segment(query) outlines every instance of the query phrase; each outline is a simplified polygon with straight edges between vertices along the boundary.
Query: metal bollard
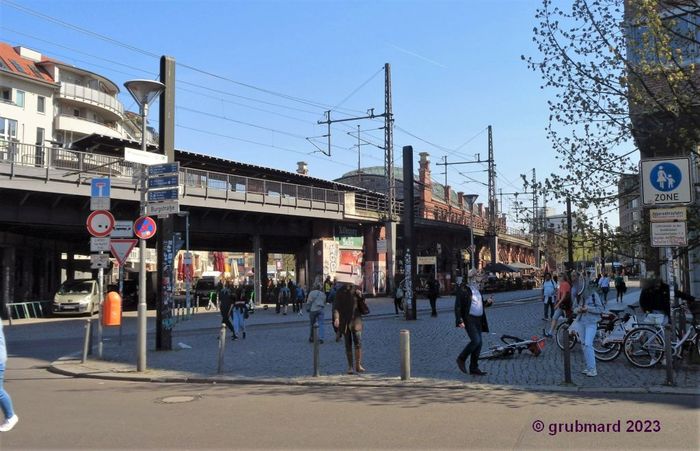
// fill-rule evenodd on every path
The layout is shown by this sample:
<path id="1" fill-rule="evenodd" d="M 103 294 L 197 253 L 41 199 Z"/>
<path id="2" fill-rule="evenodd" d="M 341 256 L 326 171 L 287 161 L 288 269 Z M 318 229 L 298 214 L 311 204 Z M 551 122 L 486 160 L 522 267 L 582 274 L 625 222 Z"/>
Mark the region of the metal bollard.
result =
<path id="1" fill-rule="evenodd" d="M 88 352 L 90 347 L 91 323 L 91 319 L 86 319 L 85 325 L 85 329 L 83 349 L 82 358 L 81 363 L 85 363 L 87 359 Z"/>
<path id="2" fill-rule="evenodd" d="M 666 361 L 666 378 L 665 385 L 675 386 L 673 364 L 672 340 L 674 332 L 673 332 L 671 323 L 667 323 L 664 327 L 664 346 L 665 348 L 664 353 Z"/>
<path id="3" fill-rule="evenodd" d="M 405 329 L 400 331 L 400 342 L 401 364 L 401 380 L 406 380 L 410 379 L 411 375 L 410 366 L 410 331 Z"/>
<path id="4" fill-rule="evenodd" d="M 317 321 L 313 326 L 313 377 L 319 377 L 320 375 L 319 365 L 320 359 L 319 327 L 318 322 Z"/>
<path id="5" fill-rule="evenodd" d="M 222 323 L 220 331 L 219 340 L 218 368 L 217 371 L 218 374 L 222 374 L 224 366 L 224 354 L 226 338 L 226 325 Z"/>
<path id="6" fill-rule="evenodd" d="M 92 318 L 88 319 L 89 323 L 90 321 L 89 334 L 88 356 L 93 354 L 94 340 L 94 328 L 92 328 Z"/>
<path id="7" fill-rule="evenodd" d="M 571 347 L 569 331 L 569 325 L 565 324 L 563 327 L 565 336 L 563 353 L 564 359 L 564 384 L 572 384 L 571 371 Z"/>

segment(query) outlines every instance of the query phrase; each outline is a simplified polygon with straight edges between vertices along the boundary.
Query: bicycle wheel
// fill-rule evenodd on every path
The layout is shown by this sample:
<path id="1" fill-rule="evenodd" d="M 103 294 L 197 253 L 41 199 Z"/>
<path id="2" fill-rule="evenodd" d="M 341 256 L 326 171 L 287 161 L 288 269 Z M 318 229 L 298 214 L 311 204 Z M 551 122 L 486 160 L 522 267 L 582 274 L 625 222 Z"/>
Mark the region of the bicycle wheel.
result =
<path id="1" fill-rule="evenodd" d="M 555 336 L 558 347 L 562 350 L 564 349 L 564 345 L 566 338 L 565 334 L 568 332 L 568 328 L 563 327 L 568 323 L 564 322 L 558 325 L 555 332 Z M 570 335 L 569 342 L 569 349 L 573 349 L 577 342 L 578 342 L 578 338 L 574 335 Z"/>
<path id="2" fill-rule="evenodd" d="M 648 327 L 638 327 L 631 330 L 625 337 L 623 344 L 624 353 L 629 362 L 633 365 L 640 368 L 648 368 L 653 366 L 663 358 L 664 352 L 664 341 L 656 329 Z"/>
<path id="3" fill-rule="evenodd" d="M 602 361 L 611 361 L 618 357 L 622 350 L 621 343 L 616 342 L 604 343 L 605 339 L 609 337 L 612 333 L 606 326 L 598 326 L 593 343 L 593 347 L 596 359 Z"/>
<path id="4" fill-rule="evenodd" d="M 509 345 L 511 345 L 515 343 L 527 341 L 523 339 L 518 337 L 506 335 L 502 335 L 504 336 L 501 336 L 501 340 L 504 344 Z"/>

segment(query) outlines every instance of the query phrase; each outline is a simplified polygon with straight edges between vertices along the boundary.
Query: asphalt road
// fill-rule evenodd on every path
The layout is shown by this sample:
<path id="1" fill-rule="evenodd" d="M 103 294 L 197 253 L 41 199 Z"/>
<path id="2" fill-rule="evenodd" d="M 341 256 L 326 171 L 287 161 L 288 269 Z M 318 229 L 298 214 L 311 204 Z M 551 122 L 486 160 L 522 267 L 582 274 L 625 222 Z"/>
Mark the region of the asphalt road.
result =
<path id="1" fill-rule="evenodd" d="M 700 439 L 698 427 L 698 400 L 682 396 L 646 395 L 547 394 L 505 390 L 475 391 L 414 388 L 300 387 L 267 385 L 241 385 L 155 384 L 67 378 L 45 372 L 39 359 L 15 358 L 10 363 L 6 385 L 14 400 L 20 422 L 13 431 L 0 435 L 0 448 L 4 450 L 27 449 L 243 449 L 258 448 L 349 449 L 408 448 L 412 449 L 481 448 L 513 449 L 554 448 L 695 449 Z M 616 424 L 620 420 L 621 432 L 563 432 L 552 435 L 558 423 L 592 422 Z M 630 427 L 648 428 L 651 432 L 625 432 Z M 544 432 L 536 432 L 538 421 L 543 421 Z"/>

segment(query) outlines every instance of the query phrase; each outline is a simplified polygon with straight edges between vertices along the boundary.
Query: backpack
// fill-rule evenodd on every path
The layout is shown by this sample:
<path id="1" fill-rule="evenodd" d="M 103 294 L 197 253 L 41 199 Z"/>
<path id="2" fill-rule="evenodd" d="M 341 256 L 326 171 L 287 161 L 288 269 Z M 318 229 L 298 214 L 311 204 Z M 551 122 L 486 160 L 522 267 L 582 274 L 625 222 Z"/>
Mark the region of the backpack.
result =
<path id="1" fill-rule="evenodd" d="M 285 287 L 286 288 L 282 288 L 282 299 L 286 301 L 290 299 L 290 291 L 289 289 Z"/>
<path id="2" fill-rule="evenodd" d="M 305 296 L 304 295 L 304 291 L 302 287 L 297 287 L 296 290 L 296 296 L 297 300 L 303 300 Z"/>

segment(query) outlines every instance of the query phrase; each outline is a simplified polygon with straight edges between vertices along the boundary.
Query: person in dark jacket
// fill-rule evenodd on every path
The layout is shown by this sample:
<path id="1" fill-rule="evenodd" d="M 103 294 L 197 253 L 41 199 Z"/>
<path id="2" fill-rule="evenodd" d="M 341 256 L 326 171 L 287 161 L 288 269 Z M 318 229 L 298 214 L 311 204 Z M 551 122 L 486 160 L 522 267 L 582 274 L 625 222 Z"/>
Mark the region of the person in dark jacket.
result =
<path id="1" fill-rule="evenodd" d="M 433 274 L 431 274 L 427 282 L 427 295 L 430 303 L 431 309 L 431 317 L 437 317 L 436 301 L 439 296 L 439 285 Z"/>
<path id="2" fill-rule="evenodd" d="M 645 281 L 644 285 L 640 293 L 639 304 L 643 312 L 648 313 L 663 313 L 668 317 L 670 314 L 670 291 L 669 286 L 658 278 L 655 278 L 650 280 Z"/>
<path id="3" fill-rule="evenodd" d="M 218 291 L 220 312 L 222 317 L 222 322 L 228 327 L 232 334 L 232 339 L 236 341 L 237 337 L 234 327 L 231 321 L 233 305 L 233 294 L 232 292 L 233 288 L 228 281 L 226 284 L 221 284 L 221 285 Z"/>
<path id="4" fill-rule="evenodd" d="M 340 337 L 344 335 L 345 348 L 348 367 L 347 373 L 352 374 L 353 370 L 359 373 L 364 372 L 365 368 L 362 365 L 362 320 L 360 311 L 358 309 L 358 298 L 363 295 L 353 283 L 345 283 L 339 288 L 338 288 L 333 301 L 333 324 L 337 331 L 336 341 L 339 341 Z M 355 354 L 355 365 L 353 369 L 353 343 Z"/>
<path id="5" fill-rule="evenodd" d="M 455 301 L 455 312 L 456 326 L 465 329 L 470 339 L 470 341 L 459 355 L 456 361 L 459 368 L 463 373 L 468 373 L 465 365 L 467 357 L 471 356 L 469 370 L 469 374 L 482 376 L 487 373 L 478 368 L 478 361 L 482 346 L 482 340 L 481 333 L 489 331 L 484 308 L 493 305 L 493 298 L 490 298 L 484 302 L 477 283 L 477 269 L 471 269 L 468 274 L 469 280 L 469 285 L 464 281 L 458 286 Z"/>

